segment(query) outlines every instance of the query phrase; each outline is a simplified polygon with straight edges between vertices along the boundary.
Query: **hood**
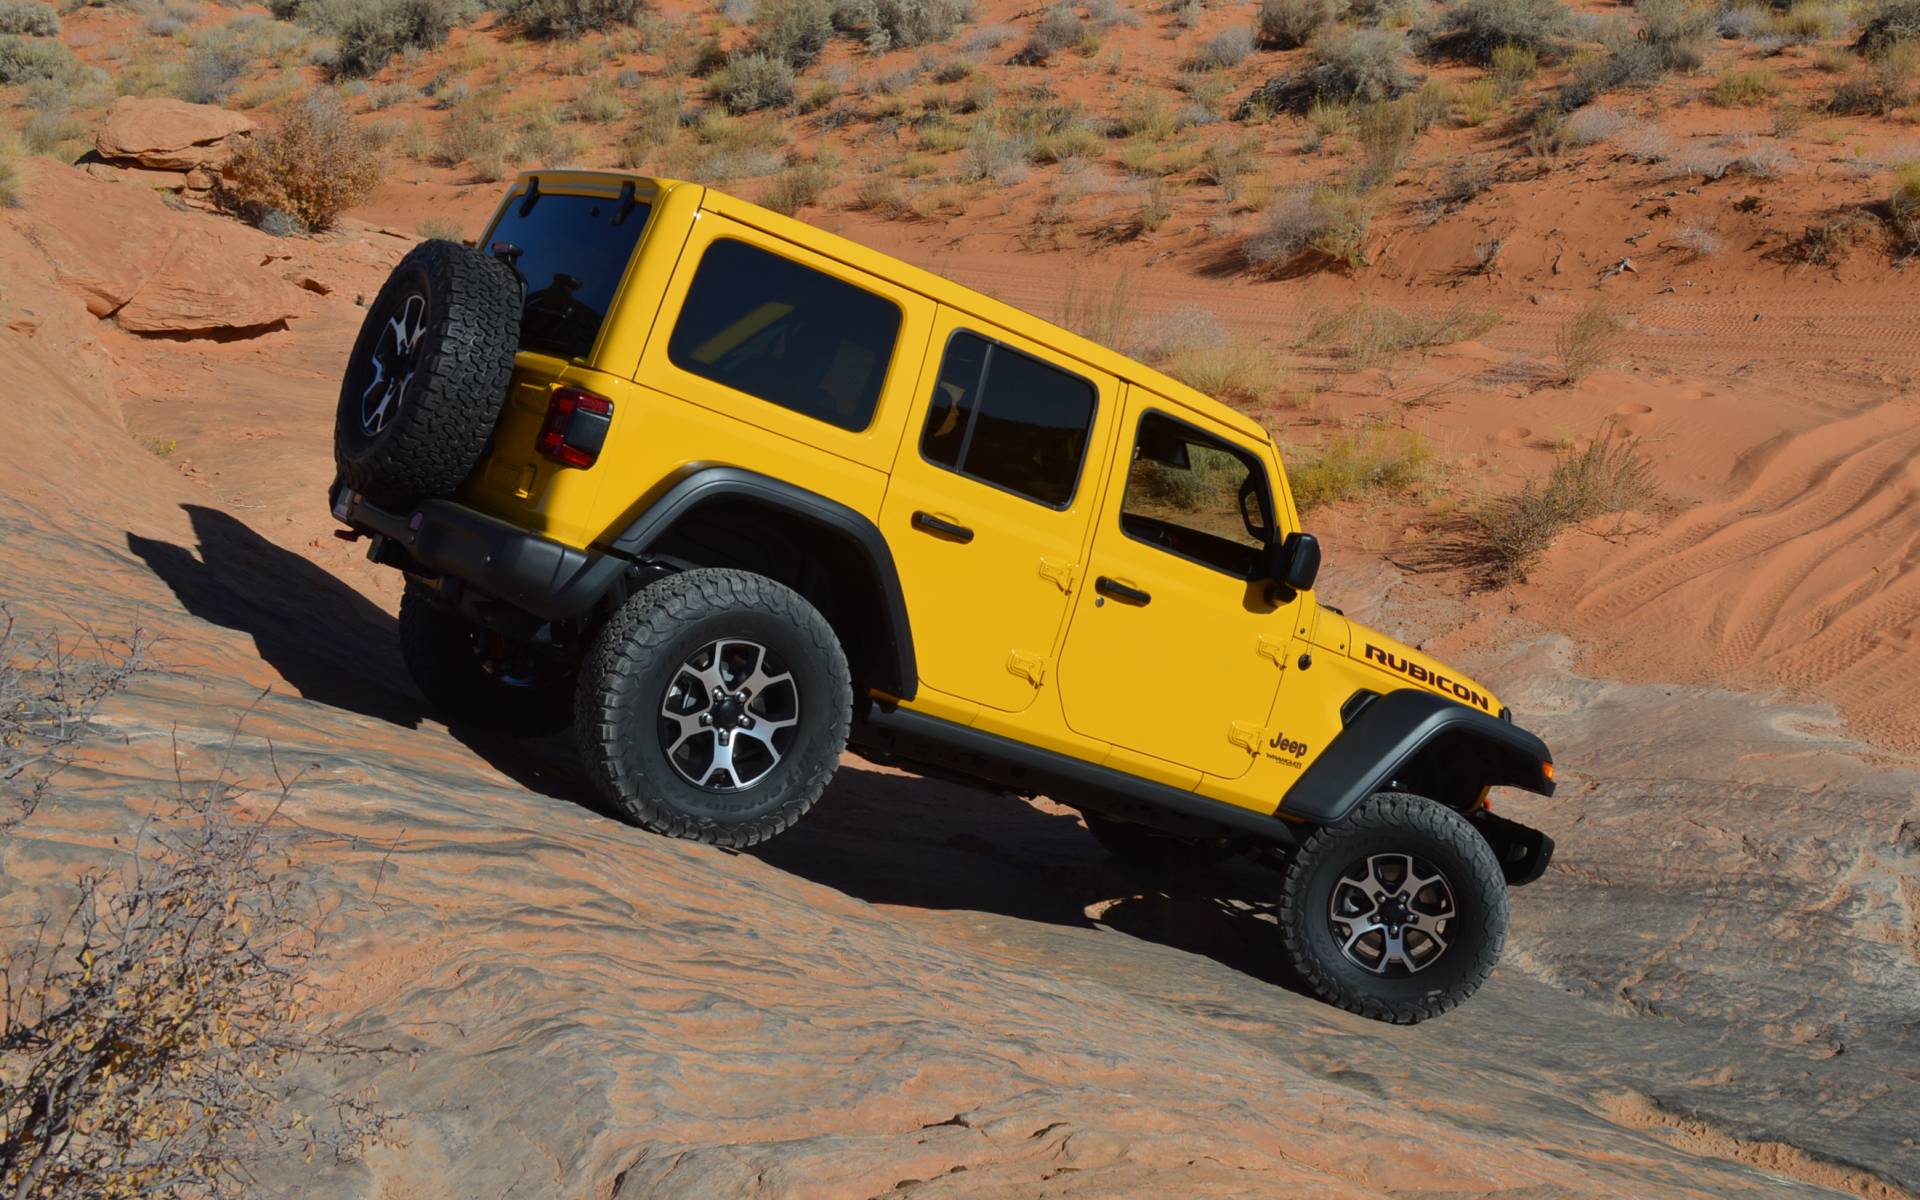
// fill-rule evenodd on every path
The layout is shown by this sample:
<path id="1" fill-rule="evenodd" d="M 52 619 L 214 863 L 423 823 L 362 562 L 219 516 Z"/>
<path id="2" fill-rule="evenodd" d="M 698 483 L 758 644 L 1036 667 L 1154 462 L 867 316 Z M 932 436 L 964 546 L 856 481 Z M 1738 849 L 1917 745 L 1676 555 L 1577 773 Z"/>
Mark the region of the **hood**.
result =
<path id="1" fill-rule="evenodd" d="M 1312 639 L 1323 648 L 1339 651 L 1382 675 L 1382 690 L 1410 686 L 1434 692 L 1496 717 L 1504 708 L 1490 689 L 1435 658 L 1323 607 Z"/>

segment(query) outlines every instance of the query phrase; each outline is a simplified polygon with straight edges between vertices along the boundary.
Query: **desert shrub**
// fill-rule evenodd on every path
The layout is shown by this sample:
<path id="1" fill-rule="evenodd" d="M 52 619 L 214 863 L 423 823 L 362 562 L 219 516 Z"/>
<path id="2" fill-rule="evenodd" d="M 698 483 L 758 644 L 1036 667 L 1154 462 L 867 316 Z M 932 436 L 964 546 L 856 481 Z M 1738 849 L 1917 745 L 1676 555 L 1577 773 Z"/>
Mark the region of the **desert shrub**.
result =
<path id="1" fill-rule="evenodd" d="M 369 1143 L 384 1142 L 392 1115 L 375 1108 L 366 1095 L 313 1087 L 292 1073 L 297 1065 L 351 1060 L 382 1052 L 347 1040 L 316 1015 L 319 907 L 286 862 L 280 813 L 293 784 L 283 784 L 263 816 L 250 815 L 222 760 L 219 777 L 203 786 L 181 781 L 172 800 L 153 802 L 133 849 L 117 844 L 107 859 L 68 884 L 59 908 L 0 965 L 7 983 L 0 1037 L 7 1067 L 0 1089 L 0 1186 L 19 1200 L 57 1200 L 64 1197 L 237 1196 L 253 1193 L 262 1167 L 275 1162 L 282 1171 L 321 1155 L 349 1162 Z"/>
<path id="2" fill-rule="evenodd" d="M 1729 68 L 1721 73 L 1707 93 L 1707 99 L 1713 104 L 1725 107 L 1754 105 L 1766 102 L 1779 95 L 1784 86 L 1772 72 L 1761 68 Z"/>
<path id="3" fill-rule="evenodd" d="M 1607 140 L 1622 130 L 1628 124 L 1625 115 L 1616 109 L 1597 107 L 1586 107 L 1568 118 L 1566 130 L 1567 137 L 1575 145 L 1587 146 Z"/>
<path id="4" fill-rule="evenodd" d="M 760 202 L 763 206 L 785 215 L 793 215 L 801 208 L 816 201 L 834 182 L 835 172 L 829 163 L 809 162 L 795 165 L 774 178 L 762 195 Z"/>
<path id="5" fill-rule="evenodd" d="M 1625 320 L 1605 298 L 1596 298 L 1584 306 L 1557 332 L 1555 346 L 1560 365 L 1560 383 L 1567 385 L 1576 384 L 1607 363 L 1625 330 Z"/>
<path id="6" fill-rule="evenodd" d="M 0 0 L 0 35 L 22 35 L 42 37 L 58 37 L 60 30 L 59 16 L 50 5 L 31 0 Z"/>
<path id="7" fill-rule="evenodd" d="M 1046 12 L 1026 42 L 1015 55 L 1013 61 L 1022 65 L 1042 65 L 1061 51 L 1080 42 L 1086 32 L 1084 22 L 1072 8 L 1063 4 L 1057 4 Z"/>
<path id="8" fill-rule="evenodd" d="M 1372 217 L 1372 201 L 1366 194 L 1347 187 L 1323 186 L 1293 193 L 1270 208 L 1264 229 L 1246 241 L 1244 252 L 1252 266 L 1269 269 L 1305 265 L 1334 265 L 1351 269 L 1365 265 L 1364 246 L 1366 232 Z"/>
<path id="9" fill-rule="evenodd" d="M 501 154 L 505 135 L 497 113 L 485 105 L 471 102 L 453 111 L 442 126 L 433 148 L 432 161 L 441 166 L 452 166 Z"/>
<path id="10" fill-rule="evenodd" d="M 870 212 L 883 216 L 894 216 L 904 208 L 905 202 L 897 185 L 890 179 L 884 176 L 875 176 L 862 181 L 856 188 L 848 207 L 858 211 Z"/>
<path id="11" fill-rule="evenodd" d="M 1539 54 L 1525 47 L 1508 44 L 1494 48 L 1487 65 L 1488 79 L 1492 81 L 1501 100 L 1507 99 L 1519 93 L 1538 73 L 1540 66 Z"/>
<path id="12" fill-rule="evenodd" d="M 1906 254 L 1920 253 L 1920 163 L 1906 163 L 1896 169 L 1894 182 L 1886 207 L 1888 223 L 1897 249 Z"/>
<path id="13" fill-rule="evenodd" d="M 1302 513 L 1323 505 L 1374 494 L 1397 495 L 1408 493 L 1427 479 L 1433 469 L 1433 452 L 1428 442 L 1414 431 L 1375 426 L 1358 434 L 1339 434 L 1316 452 L 1293 456 L 1286 475 L 1296 502 Z"/>
<path id="14" fill-rule="evenodd" d="M 355 128 L 343 104 L 333 92 L 313 92 L 288 109 L 278 128 L 256 136 L 236 153 L 226 172 L 227 200 L 245 214 L 277 210 L 290 214 L 308 231 L 328 229 L 343 211 L 367 199 L 383 174 L 383 166 L 367 135 Z"/>
<path id="15" fill-rule="evenodd" d="M 770 57 L 783 61 L 798 71 L 816 60 L 831 40 L 834 32 L 834 6 L 831 0 L 760 0 L 753 15 L 755 47 Z"/>
<path id="16" fill-rule="evenodd" d="M 1715 256 L 1724 248 L 1724 242 L 1711 225 L 1693 222 L 1681 226 L 1667 243 L 1687 254 L 1690 260 Z"/>
<path id="17" fill-rule="evenodd" d="M 1758 179 L 1769 180 L 1781 177 L 1795 165 L 1796 159 L 1791 150 L 1775 141 L 1747 134 L 1731 141 L 1726 169 Z"/>
<path id="18" fill-rule="evenodd" d="M 1134 310 L 1137 289 L 1131 270 L 1123 268 L 1114 276 L 1088 288 L 1077 275 L 1068 277 L 1055 322 L 1061 326 L 1090 340 L 1109 347 L 1121 347 L 1135 325 Z"/>
<path id="19" fill-rule="evenodd" d="M 0 208 L 16 208 L 22 206 L 23 200 L 20 189 L 20 177 L 18 163 L 18 148 L 12 140 L 0 133 Z"/>
<path id="20" fill-rule="evenodd" d="M 1718 24 L 1715 6 L 1697 3 L 1693 0 L 1635 0 L 1635 11 L 1642 21 L 1641 37 L 1646 41 L 1665 47 L 1693 46 L 1693 56 L 1698 57 L 1697 47 Z"/>
<path id="21" fill-rule="evenodd" d="M 1433 42 L 1440 51 L 1473 63 L 1490 64 L 1497 49 L 1510 46 L 1529 51 L 1541 59 L 1557 58 L 1573 30 L 1572 13 L 1558 0 L 1467 0 L 1444 15 Z"/>
<path id="22" fill-rule="evenodd" d="M 720 69 L 708 77 L 706 83 L 709 93 L 722 104 L 729 113 L 740 114 L 765 108 L 784 107 L 794 99 L 794 76 L 792 68 L 783 61 L 758 52 L 729 54 Z"/>
<path id="23" fill-rule="evenodd" d="M 1228 69 L 1239 65 L 1255 50 L 1253 34 L 1245 27 L 1236 25 L 1221 31 L 1205 41 L 1193 58 L 1192 65 L 1200 70 Z"/>
<path id="24" fill-rule="evenodd" d="M 1883 0 L 1865 21 L 1853 47 L 1864 54 L 1876 55 L 1883 54 L 1895 46 L 1920 41 L 1920 0 Z"/>
<path id="25" fill-rule="evenodd" d="M 300 21 L 335 40 L 337 49 L 327 67 L 334 77 L 367 78 L 385 67 L 397 54 L 410 49 L 431 49 L 444 43 L 450 30 L 465 17 L 462 0 L 304 0 L 296 9 Z"/>
<path id="26" fill-rule="evenodd" d="M 1155 92 L 1137 92 L 1123 103 L 1116 123 L 1118 131 L 1122 136 L 1135 137 L 1154 142 L 1163 141 L 1178 130 L 1174 111 L 1164 97 Z"/>
<path id="27" fill-rule="evenodd" d="M 1500 98 L 1497 85 L 1491 79 L 1483 79 L 1462 85 L 1454 90 L 1453 118 L 1460 124 L 1469 127 L 1477 127 L 1492 119 L 1499 108 Z"/>
<path id="28" fill-rule="evenodd" d="M 1244 120 L 1258 112 L 1307 112 L 1313 105 L 1390 100 L 1412 90 L 1413 83 L 1406 66 L 1406 38 L 1402 32 L 1379 29 L 1360 29 L 1337 26 L 1315 37 L 1309 47 L 1309 62 L 1295 73 L 1271 79 L 1242 101 L 1235 118 Z"/>
<path id="29" fill-rule="evenodd" d="M 1439 204 L 1448 209 L 1456 209 L 1469 203 L 1490 189 L 1495 180 L 1493 173 L 1484 163 L 1472 160 L 1460 160 L 1449 165 L 1435 194 Z"/>
<path id="30" fill-rule="evenodd" d="M 1838 86 L 1828 106 L 1831 111 L 1845 115 L 1859 114 L 1885 116 L 1920 100 L 1920 43 L 1900 43 L 1892 46 L 1865 64 L 1859 72 Z"/>
<path id="31" fill-rule="evenodd" d="M 0 85 L 31 84 L 65 79 L 72 69 L 73 61 L 68 49 L 58 41 L 9 35 L 0 37 Z"/>
<path id="32" fill-rule="evenodd" d="M 249 74 L 253 65 L 253 56 L 245 45 L 233 42 L 210 42 L 196 47 L 189 57 L 178 90 L 180 97 L 194 103 L 217 104 L 227 99 Z"/>
<path id="33" fill-rule="evenodd" d="M 88 124 L 60 108 L 35 114 L 21 128 L 21 138 L 28 152 L 34 154 L 53 154 L 65 143 L 78 142 L 86 138 L 90 131 Z"/>
<path id="34" fill-rule="evenodd" d="M 1737 40 L 1747 40 L 1768 32 L 1772 27 L 1772 15 L 1763 7 L 1752 5 L 1742 5 L 1725 9 L 1716 20 L 1716 30 L 1722 37 Z"/>
<path id="35" fill-rule="evenodd" d="M 416 228 L 417 235 L 424 240 L 436 240 L 461 241 L 465 236 L 464 227 L 459 221 L 447 218 L 431 217 L 422 221 Z"/>
<path id="36" fill-rule="evenodd" d="M 1230 340 L 1229 334 L 1212 312 L 1200 305 L 1189 305 L 1144 315 L 1133 321 L 1123 347 L 1127 353 L 1149 362 L 1160 362 L 1177 353 L 1190 349 L 1223 345 Z"/>
<path id="37" fill-rule="evenodd" d="M 1004 186 L 1018 183 L 1028 177 L 1028 163 L 1031 152 L 1031 143 L 1023 138 L 1006 134 L 984 122 L 975 126 L 969 137 L 956 173 L 963 182 L 990 181 Z"/>
<path id="38" fill-rule="evenodd" d="M 1609 428 L 1580 448 L 1561 450 L 1545 481 L 1530 482 L 1518 492 L 1492 500 L 1468 518 L 1460 558 L 1479 570 L 1494 587 L 1522 581 L 1564 530 L 1603 515 L 1630 511 L 1647 502 L 1654 493 L 1650 464 L 1635 439 Z"/>
<path id="39" fill-rule="evenodd" d="M 1347 0 L 1262 0 L 1253 27 L 1262 44 L 1282 49 L 1289 49 L 1305 45 L 1320 31 L 1338 22 L 1347 9 Z"/>
<path id="40" fill-rule="evenodd" d="M 589 32 L 630 26 L 642 7 L 641 0 L 501 0 L 499 10 L 504 18 L 520 28 L 527 36 L 540 39 L 568 39 Z"/>
<path id="41" fill-rule="evenodd" d="M 1785 13 L 1779 15 L 1772 25 L 1773 31 L 1791 44 L 1806 44 L 1820 41 L 1833 35 L 1835 24 L 1834 10 L 1822 4 L 1799 3 Z"/>
<path id="42" fill-rule="evenodd" d="M 834 13 L 834 22 L 841 28 L 862 37 L 869 52 L 873 53 L 946 41 L 975 14 L 974 0 L 839 0 Z"/>
<path id="43" fill-rule="evenodd" d="M 1243 175 L 1251 169 L 1258 146 L 1257 139 L 1225 138 L 1209 145 L 1202 155 L 1201 175 L 1208 182 L 1225 189 L 1232 189 Z"/>

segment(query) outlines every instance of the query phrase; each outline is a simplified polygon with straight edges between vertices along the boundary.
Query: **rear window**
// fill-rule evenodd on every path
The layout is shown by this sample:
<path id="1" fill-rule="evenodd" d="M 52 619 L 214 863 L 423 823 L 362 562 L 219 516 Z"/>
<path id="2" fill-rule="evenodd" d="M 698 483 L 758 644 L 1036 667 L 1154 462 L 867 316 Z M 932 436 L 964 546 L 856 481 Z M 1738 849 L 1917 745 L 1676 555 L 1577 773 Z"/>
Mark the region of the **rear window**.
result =
<path id="1" fill-rule="evenodd" d="M 730 238 L 712 242 L 698 265 L 668 344 L 669 359 L 680 369 L 841 428 L 856 431 L 866 428 L 874 414 L 901 325 L 901 309 L 889 300 L 791 260 Z"/>
<path id="2" fill-rule="evenodd" d="M 493 244 L 508 243 L 521 250 L 515 264 L 526 287 L 520 343 L 524 348 L 572 359 L 590 354 L 616 290 L 651 210 L 649 204 L 613 197 L 537 192 L 531 199 L 515 198 L 491 234 Z"/>

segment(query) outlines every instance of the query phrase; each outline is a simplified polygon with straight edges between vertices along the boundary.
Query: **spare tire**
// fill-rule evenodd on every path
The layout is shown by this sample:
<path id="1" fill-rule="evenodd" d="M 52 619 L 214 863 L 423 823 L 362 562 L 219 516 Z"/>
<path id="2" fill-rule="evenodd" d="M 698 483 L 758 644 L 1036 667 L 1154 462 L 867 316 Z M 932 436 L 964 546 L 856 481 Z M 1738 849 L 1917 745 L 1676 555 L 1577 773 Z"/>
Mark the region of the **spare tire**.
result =
<path id="1" fill-rule="evenodd" d="M 451 496 L 475 466 L 496 423 L 509 388 L 518 343 L 522 300 L 519 278 L 508 264 L 451 241 L 432 240 L 415 247 L 395 268 L 368 309 L 345 372 L 336 416 L 335 459 L 341 482 L 384 506 L 407 508 L 425 499 Z"/>

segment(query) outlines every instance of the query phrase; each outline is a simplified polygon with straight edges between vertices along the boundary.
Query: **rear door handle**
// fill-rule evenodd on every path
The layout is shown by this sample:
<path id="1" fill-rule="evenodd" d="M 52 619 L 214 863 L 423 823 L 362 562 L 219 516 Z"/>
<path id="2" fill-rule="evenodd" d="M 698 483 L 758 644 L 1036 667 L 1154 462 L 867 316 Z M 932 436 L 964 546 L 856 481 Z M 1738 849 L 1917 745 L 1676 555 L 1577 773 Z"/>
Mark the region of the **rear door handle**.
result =
<path id="1" fill-rule="evenodd" d="M 1151 594 L 1145 591 L 1117 581 L 1107 576 L 1099 576 L 1094 583 L 1096 591 L 1120 601 L 1138 606 L 1143 606 L 1151 602 Z"/>
<path id="2" fill-rule="evenodd" d="M 917 511 L 912 514 L 911 523 L 917 529 L 955 540 L 963 544 L 972 542 L 975 533 L 969 528 L 946 519 L 924 511 Z"/>

